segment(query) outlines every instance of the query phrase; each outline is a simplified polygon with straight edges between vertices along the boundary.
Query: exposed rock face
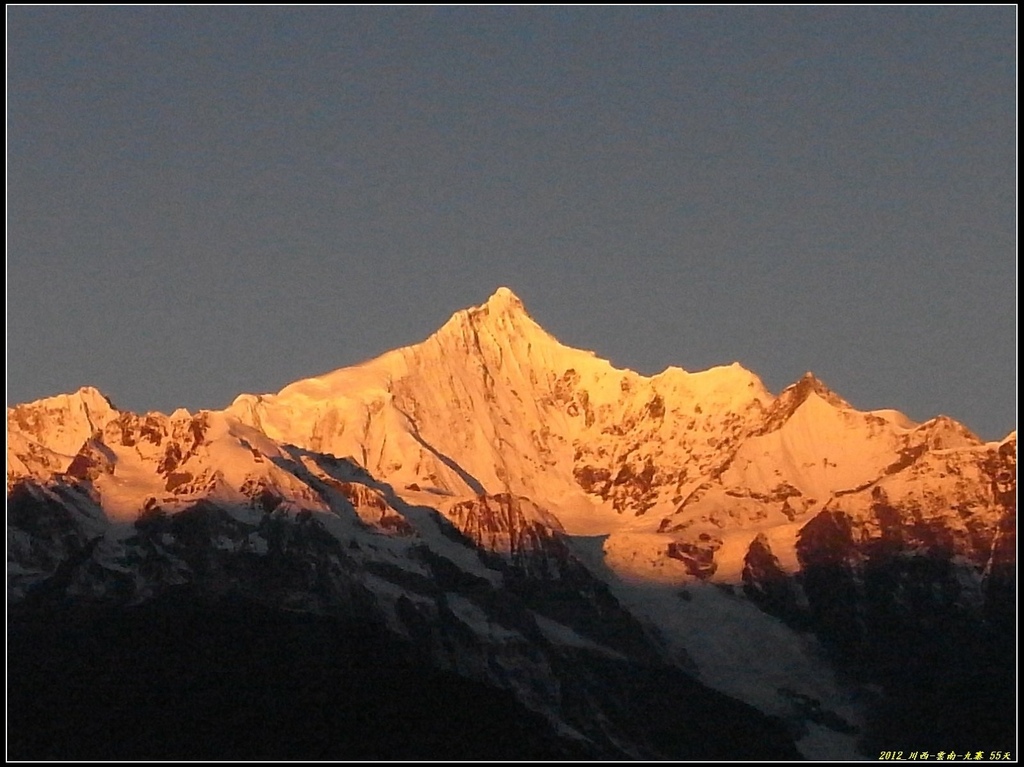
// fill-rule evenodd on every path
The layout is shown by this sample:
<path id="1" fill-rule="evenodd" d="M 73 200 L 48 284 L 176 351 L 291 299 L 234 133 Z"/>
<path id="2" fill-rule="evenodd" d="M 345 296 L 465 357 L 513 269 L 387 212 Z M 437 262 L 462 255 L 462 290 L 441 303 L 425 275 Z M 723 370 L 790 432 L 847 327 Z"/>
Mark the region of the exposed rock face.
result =
<path id="1" fill-rule="evenodd" d="M 801 619 L 806 603 L 801 600 L 801 595 L 791 576 L 781 566 L 779 561 L 773 554 L 766 536 L 759 534 L 751 543 L 745 558 L 742 576 L 744 592 L 751 601 L 767 612 L 791 623 L 798 623 Z"/>
<path id="2" fill-rule="evenodd" d="M 639 692 L 627 679 L 688 673 L 782 721 L 808 757 L 852 756 L 864 717 L 832 675 L 809 632 L 860 682 L 884 681 L 888 647 L 917 648 L 895 641 L 950 616 L 980 637 L 1012 635 L 1015 618 L 1016 435 L 987 445 L 945 416 L 918 425 L 895 411 L 859 412 L 809 373 L 776 397 L 739 364 L 691 374 L 674 367 L 650 379 L 558 343 L 528 316 L 518 298 L 502 288 L 484 305 L 458 312 L 429 339 L 362 364 L 292 384 L 276 394 L 239 396 L 225 411 L 122 414 L 93 388 L 8 409 L 8 594 L 15 603 L 68 599 L 118 605 L 146 603 L 181 588 L 349 621 L 371 620 L 391 637 L 424 648 L 430 664 L 498 688 L 594 753 L 659 758 L 695 753 L 634 717 Z M 755 661 L 741 663 L 721 649 L 734 637 L 755 635 L 776 637 Z"/>
<path id="3" fill-rule="evenodd" d="M 531 575 L 544 578 L 558 577 L 564 564 L 570 556 L 562 536 L 563 530 L 557 518 L 541 509 L 527 499 L 514 497 L 508 493 L 495 496 L 480 496 L 474 499 L 456 503 L 447 508 L 445 515 L 472 543 L 483 551 L 497 553 L 515 563 L 517 567 Z"/>

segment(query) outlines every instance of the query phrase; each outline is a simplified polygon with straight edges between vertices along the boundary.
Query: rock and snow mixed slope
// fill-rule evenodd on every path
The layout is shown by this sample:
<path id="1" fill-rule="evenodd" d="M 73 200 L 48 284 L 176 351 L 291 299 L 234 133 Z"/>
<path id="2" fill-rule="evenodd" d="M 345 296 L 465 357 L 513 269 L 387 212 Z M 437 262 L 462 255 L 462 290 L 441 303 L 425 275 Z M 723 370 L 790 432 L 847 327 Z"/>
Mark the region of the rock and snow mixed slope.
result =
<path id="1" fill-rule="evenodd" d="M 561 711 L 561 653 L 672 664 L 784 721 L 807 756 L 850 755 L 858 716 L 805 631 L 822 615 L 821 569 L 841 561 L 851 574 L 876 561 L 879 546 L 895 558 L 937 553 L 957 565 L 958 603 L 982 602 L 996 580 L 1005 588 L 1015 526 L 1016 437 L 986 445 L 947 417 L 917 425 L 895 411 L 859 412 L 810 374 L 774 397 L 754 374 L 735 364 L 692 374 L 674 367 L 648 378 L 561 344 L 530 319 L 519 299 L 502 287 L 483 305 L 458 312 L 428 340 L 358 365 L 291 384 L 276 394 L 240 395 L 224 412 L 123 414 L 94 388 L 8 409 L 8 589 L 15 600 L 49 588 L 84 597 L 145 601 L 173 584 L 201 583 L 294 609 L 371 612 L 396 634 L 427 642 L 435 662 L 508 690 L 575 738 L 617 744 L 624 754 L 661 754 L 650 739 L 629 741 L 624 713 L 588 687 L 573 717 Z M 512 608 L 498 595 L 516 594 Z"/>
<path id="2" fill-rule="evenodd" d="M 225 412 L 276 440 L 353 459 L 402 495 L 425 492 L 440 496 L 506 492 L 531 498 L 553 511 L 570 534 L 610 536 L 606 546 L 615 571 L 647 580 L 662 578 L 669 550 L 694 574 L 738 578 L 749 543 L 760 533 L 779 542 L 783 559 L 794 566 L 795 533 L 805 522 L 842 496 L 844 507 L 884 480 L 885 485 L 919 484 L 918 463 L 940 453 L 949 466 L 972 465 L 995 451 L 945 416 L 920 425 L 893 411 L 859 412 L 809 374 L 774 398 L 754 374 L 735 364 L 693 374 L 674 367 L 650 378 L 616 368 L 592 354 L 561 345 L 530 318 L 517 297 L 502 287 L 485 304 L 459 312 L 425 342 L 394 351 L 366 363 L 295 383 L 272 395 L 240 395 Z M 933 472 L 928 479 L 932 496 L 953 499 L 964 492 L 951 473 Z M 973 496 L 972 507 L 990 523 L 999 514 L 994 504 Z M 678 578 L 678 568 L 669 568 L 666 578 Z"/>

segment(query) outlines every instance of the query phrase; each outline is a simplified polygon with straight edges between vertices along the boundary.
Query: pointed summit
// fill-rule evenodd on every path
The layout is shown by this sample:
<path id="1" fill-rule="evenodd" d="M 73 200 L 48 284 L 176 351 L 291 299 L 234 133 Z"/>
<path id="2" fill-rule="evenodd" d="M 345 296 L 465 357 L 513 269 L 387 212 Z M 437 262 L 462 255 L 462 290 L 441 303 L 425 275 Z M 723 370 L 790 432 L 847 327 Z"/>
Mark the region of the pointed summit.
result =
<path id="1" fill-rule="evenodd" d="M 801 404 L 813 393 L 833 406 L 839 408 L 851 408 L 850 404 L 841 398 L 813 373 L 808 371 L 796 382 L 789 386 L 780 393 L 778 400 L 785 408 L 794 409 Z"/>
<path id="2" fill-rule="evenodd" d="M 524 310 L 523 303 L 515 293 L 507 287 L 501 286 L 492 294 L 485 305 L 493 310 Z"/>
<path id="3" fill-rule="evenodd" d="M 464 310 L 474 316 L 492 316 L 496 317 L 505 316 L 516 318 L 523 316 L 528 317 L 523 302 L 513 291 L 503 286 L 496 289 L 484 304 Z"/>
<path id="4" fill-rule="evenodd" d="M 768 433 L 781 427 L 812 394 L 816 396 L 833 407 L 839 409 L 852 409 L 852 406 L 833 391 L 809 370 L 797 381 L 784 389 L 779 395 L 766 415 L 765 424 L 761 433 Z"/>
<path id="5" fill-rule="evenodd" d="M 485 303 L 457 311 L 450 318 L 432 337 L 436 339 L 453 336 L 468 339 L 475 339 L 474 344 L 478 345 L 480 333 L 495 339 L 530 338 L 537 336 L 553 340 L 528 314 L 521 299 L 508 287 L 499 287 L 488 299 Z"/>
<path id="6" fill-rule="evenodd" d="M 507 315 L 513 317 L 528 316 L 523 303 L 519 297 L 509 288 L 503 286 L 496 289 L 494 293 L 483 304 L 472 306 L 456 311 L 448 322 L 460 317 L 475 318 L 493 316 L 500 316 Z"/>

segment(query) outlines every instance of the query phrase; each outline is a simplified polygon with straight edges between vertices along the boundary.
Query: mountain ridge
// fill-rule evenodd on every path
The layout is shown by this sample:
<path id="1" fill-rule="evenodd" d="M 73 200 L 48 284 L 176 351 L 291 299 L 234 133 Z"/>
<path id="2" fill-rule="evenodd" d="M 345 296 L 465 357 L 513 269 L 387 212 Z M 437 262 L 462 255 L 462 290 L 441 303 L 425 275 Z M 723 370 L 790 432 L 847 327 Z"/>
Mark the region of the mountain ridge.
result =
<path id="1" fill-rule="evenodd" d="M 873 630 L 861 624 L 868 585 L 881 569 L 927 592 L 915 579 L 936 578 L 934 594 L 959 594 L 943 605 L 973 622 L 1012 592 L 1016 434 L 987 444 L 946 416 L 918 424 L 893 410 L 858 411 L 809 372 L 776 396 L 739 363 L 691 373 L 674 366 L 648 378 L 561 343 L 532 320 L 516 295 L 502 287 L 484 303 L 458 312 L 424 341 L 263 394 L 240 394 L 226 409 L 138 414 L 119 411 L 95 388 L 8 408 L 8 595 L 15 603 L 55 591 L 79 599 L 145 602 L 185 583 L 287 609 L 348 614 L 355 604 L 400 638 L 420 637 L 438 666 L 511 692 L 526 708 L 594 743 L 621 737 L 621 723 L 595 729 L 557 704 L 563 651 L 580 663 L 669 663 L 771 716 L 786 720 L 804 755 L 850 754 L 864 714 L 813 647 L 858 636 L 877 655 Z M 599 674 L 580 691 L 584 711 L 624 711 L 602 694 Z M 918 556 L 941 562 L 927 577 L 905 570 Z M 901 599 L 884 609 L 918 614 L 920 603 Z M 631 753 L 665 755 L 641 738 Z M 828 601 L 847 593 L 855 607 Z"/>
<path id="2" fill-rule="evenodd" d="M 458 311 L 427 339 L 360 363 L 289 384 L 275 394 L 240 394 L 225 410 L 138 417 L 122 414 L 94 388 L 8 409 L 8 485 L 21 476 L 39 476 L 69 467 L 87 440 L 113 423 L 139 418 L 179 423 L 179 430 L 226 418 L 280 443 L 353 460 L 411 501 L 424 501 L 423 494 L 457 497 L 504 492 L 543 500 L 571 530 L 608 534 L 620 529 L 658 535 L 671 531 L 716 536 L 723 507 L 736 504 L 735 497 L 776 497 L 779 487 L 791 488 L 780 511 L 789 522 L 821 509 L 830 497 L 864 488 L 931 449 L 985 445 L 963 426 L 943 416 L 918 425 L 896 411 L 859 412 L 809 372 L 775 397 L 755 375 L 737 363 L 692 373 L 673 366 L 650 378 L 619 368 L 589 352 L 565 347 L 530 318 L 521 299 L 502 286 L 483 304 Z M 181 456 L 162 456 L 163 465 L 181 462 Z M 75 466 L 84 466 L 92 460 L 83 455 Z"/>

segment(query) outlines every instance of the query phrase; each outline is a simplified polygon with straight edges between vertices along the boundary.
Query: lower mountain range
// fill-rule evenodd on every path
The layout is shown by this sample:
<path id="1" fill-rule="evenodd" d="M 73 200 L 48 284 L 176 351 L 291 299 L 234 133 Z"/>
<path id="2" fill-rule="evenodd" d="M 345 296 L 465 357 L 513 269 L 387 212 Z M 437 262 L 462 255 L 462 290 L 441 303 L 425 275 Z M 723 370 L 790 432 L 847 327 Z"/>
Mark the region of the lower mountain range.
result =
<path id="1" fill-rule="evenodd" d="M 123 413 L 95 388 L 8 408 L 8 757 L 15 759 L 877 759 L 886 752 L 1016 753 L 1016 433 L 987 444 L 946 416 L 917 424 L 894 410 L 860 412 L 809 373 L 776 396 L 738 363 L 691 374 L 675 367 L 648 378 L 561 344 L 533 322 L 516 296 L 502 287 L 483 305 L 458 312 L 426 341 L 262 395 L 242 394 L 222 412 Z"/>

